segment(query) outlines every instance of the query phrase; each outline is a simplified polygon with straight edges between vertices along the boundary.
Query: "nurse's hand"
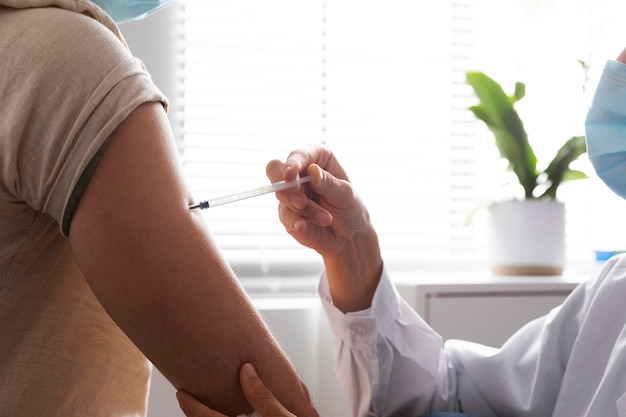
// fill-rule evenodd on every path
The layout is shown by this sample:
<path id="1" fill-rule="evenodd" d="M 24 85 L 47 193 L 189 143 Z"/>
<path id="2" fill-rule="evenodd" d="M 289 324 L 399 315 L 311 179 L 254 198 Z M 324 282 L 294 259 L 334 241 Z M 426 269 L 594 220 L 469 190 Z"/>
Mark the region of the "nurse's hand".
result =
<path id="1" fill-rule="evenodd" d="M 292 181 L 299 175 L 312 175 L 313 181 L 298 188 L 276 193 L 279 202 L 279 217 L 288 233 L 303 245 L 315 250 L 323 257 L 334 305 L 344 312 L 363 310 L 369 308 L 382 271 L 383 262 L 376 232 L 370 220 L 368 211 L 351 184 L 345 171 L 331 151 L 324 146 L 313 146 L 291 152 L 285 162 L 274 160 L 268 163 L 266 173 L 272 182 L 283 180 Z"/>
<path id="2" fill-rule="evenodd" d="M 249 363 L 243 365 L 240 371 L 240 381 L 243 392 L 246 398 L 255 411 L 265 417 L 297 417 L 282 406 L 257 375 L 253 366 Z M 180 390 L 177 394 L 177 399 L 182 410 L 187 417 L 229 417 L 208 407 L 189 394 Z"/>

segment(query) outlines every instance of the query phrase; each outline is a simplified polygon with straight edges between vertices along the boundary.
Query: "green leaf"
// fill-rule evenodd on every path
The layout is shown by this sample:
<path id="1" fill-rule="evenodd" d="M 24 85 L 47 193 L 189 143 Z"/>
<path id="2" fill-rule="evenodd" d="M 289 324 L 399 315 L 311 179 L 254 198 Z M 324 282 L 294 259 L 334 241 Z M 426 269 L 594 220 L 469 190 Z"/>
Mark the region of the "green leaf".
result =
<path id="1" fill-rule="evenodd" d="M 524 97 L 526 93 L 525 84 L 520 82 L 516 82 L 515 86 L 514 95 L 512 98 L 513 99 L 512 104 L 520 100 Z"/>
<path id="2" fill-rule="evenodd" d="M 586 173 L 579 170 L 574 170 L 568 169 L 565 173 L 563 177 L 562 182 L 577 180 L 586 179 L 589 177 Z"/>
<path id="3" fill-rule="evenodd" d="M 569 165 L 581 155 L 586 152 L 586 141 L 585 136 L 575 136 L 566 141 L 564 145 L 559 150 L 544 172 L 547 177 L 547 182 L 551 186 L 539 197 L 556 198 L 556 190 L 563 181 L 586 178 L 585 174 L 579 171 L 570 170 Z"/>
<path id="4" fill-rule="evenodd" d="M 508 161 L 508 166 L 516 175 L 525 192 L 525 198 L 556 198 L 556 191 L 562 182 L 586 178 L 586 173 L 568 168 L 570 164 L 586 151 L 585 136 L 576 136 L 569 139 L 559 150 L 542 175 L 537 170 L 537 159 L 531 146 L 522 121 L 513 105 L 527 95 L 525 83 L 517 82 L 513 94 L 509 96 L 505 94 L 500 84 L 482 72 L 471 71 L 466 73 L 466 81 L 473 89 L 479 103 L 469 108 L 477 119 L 482 121 L 494 135 L 496 145 L 501 157 Z M 540 182 L 546 190 L 538 196 L 534 195 Z M 586 64 L 581 61 L 582 66 Z"/>
<path id="5" fill-rule="evenodd" d="M 483 106 L 477 105 L 476 106 L 472 106 L 469 108 L 474 114 L 478 119 L 482 121 L 489 127 L 494 125 L 494 123 L 491 119 L 490 116 Z"/>
<path id="6" fill-rule="evenodd" d="M 520 117 L 514 107 L 514 103 L 525 96 L 525 85 L 521 83 L 516 83 L 514 95 L 507 97 L 500 84 L 481 72 L 466 72 L 466 81 L 473 89 L 480 103 L 470 109 L 478 119 L 484 122 L 494 135 L 497 147 L 502 157 L 508 160 L 510 169 L 515 173 L 524 190 L 526 197 L 532 198 L 532 193 L 537 184 L 538 173 L 536 168 L 537 159 L 528 141 L 528 137 Z"/>

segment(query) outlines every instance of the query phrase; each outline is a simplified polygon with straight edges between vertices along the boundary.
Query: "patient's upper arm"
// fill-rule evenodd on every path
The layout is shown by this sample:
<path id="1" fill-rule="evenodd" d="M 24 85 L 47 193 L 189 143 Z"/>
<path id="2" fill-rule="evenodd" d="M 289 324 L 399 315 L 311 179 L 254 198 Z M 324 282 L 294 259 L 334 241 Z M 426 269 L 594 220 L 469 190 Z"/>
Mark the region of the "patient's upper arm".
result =
<path id="1" fill-rule="evenodd" d="M 188 209 L 192 197 L 183 177 L 174 141 L 162 105 L 149 102 L 137 108 L 115 131 L 102 154 L 77 208 L 70 227 L 70 240 L 77 259 L 96 296 L 119 326 L 177 388 L 189 391 L 213 407 L 230 415 L 251 411 L 243 399 L 238 382 L 238 369 L 245 361 L 253 362 L 266 383 L 287 406 L 301 417 L 314 414 L 304 387 L 242 291 L 230 268 L 221 256 L 200 215 Z"/>

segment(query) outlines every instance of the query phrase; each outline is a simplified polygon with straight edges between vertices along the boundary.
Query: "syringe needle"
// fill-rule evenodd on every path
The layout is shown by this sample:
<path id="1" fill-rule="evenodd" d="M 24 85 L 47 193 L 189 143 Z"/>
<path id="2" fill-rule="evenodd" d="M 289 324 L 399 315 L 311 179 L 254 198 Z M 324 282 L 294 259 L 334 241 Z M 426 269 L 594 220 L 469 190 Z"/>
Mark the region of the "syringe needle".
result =
<path id="1" fill-rule="evenodd" d="M 238 201 L 261 195 L 293 188 L 298 187 L 304 183 L 310 182 L 312 180 L 311 176 L 307 176 L 303 177 L 298 177 L 294 180 L 289 182 L 283 181 L 273 183 L 269 185 L 246 191 L 218 198 L 204 201 L 198 203 L 190 206 L 189 209 L 205 209 Z"/>

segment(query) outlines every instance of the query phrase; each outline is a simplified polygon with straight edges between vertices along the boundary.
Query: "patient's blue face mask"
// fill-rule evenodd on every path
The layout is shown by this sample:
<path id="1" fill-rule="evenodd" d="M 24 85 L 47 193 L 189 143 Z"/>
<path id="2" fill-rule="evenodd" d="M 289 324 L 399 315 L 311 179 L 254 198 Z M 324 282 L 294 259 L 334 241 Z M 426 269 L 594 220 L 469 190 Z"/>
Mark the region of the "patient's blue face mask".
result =
<path id="1" fill-rule="evenodd" d="M 172 3 L 175 0 L 92 0 L 92 2 L 96 4 L 109 14 L 116 23 L 121 23 L 142 18 Z"/>
<path id="2" fill-rule="evenodd" d="M 611 190 L 623 198 L 626 198 L 626 65 L 616 61 L 609 61 L 606 66 L 587 116 L 585 124 L 588 156 L 598 175 Z"/>

